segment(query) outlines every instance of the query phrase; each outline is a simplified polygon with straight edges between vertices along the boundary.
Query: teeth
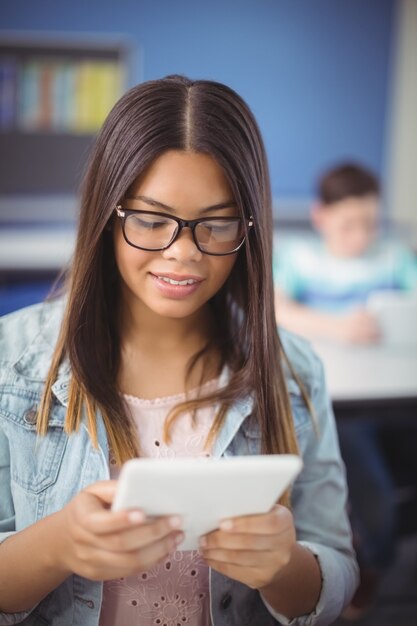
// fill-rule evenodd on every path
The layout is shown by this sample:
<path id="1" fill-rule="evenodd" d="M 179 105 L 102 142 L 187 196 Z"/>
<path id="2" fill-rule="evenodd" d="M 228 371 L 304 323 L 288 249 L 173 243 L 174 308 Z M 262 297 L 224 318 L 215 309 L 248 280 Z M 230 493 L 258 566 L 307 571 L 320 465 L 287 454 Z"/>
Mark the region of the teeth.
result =
<path id="1" fill-rule="evenodd" d="M 158 279 L 164 280 L 163 281 L 173 285 L 179 285 L 181 286 L 194 284 L 198 282 L 193 279 L 188 279 L 180 281 L 177 281 L 164 276 L 158 276 Z"/>

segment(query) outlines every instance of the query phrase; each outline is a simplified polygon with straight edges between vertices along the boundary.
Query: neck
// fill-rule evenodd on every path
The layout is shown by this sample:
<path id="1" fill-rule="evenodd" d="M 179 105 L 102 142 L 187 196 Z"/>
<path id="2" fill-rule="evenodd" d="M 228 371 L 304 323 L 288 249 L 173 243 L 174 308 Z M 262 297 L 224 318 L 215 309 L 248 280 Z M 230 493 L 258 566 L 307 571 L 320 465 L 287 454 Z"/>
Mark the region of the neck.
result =
<path id="1" fill-rule="evenodd" d="M 121 391 L 142 398 L 164 397 L 197 387 L 201 384 L 218 376 L 221 363 L 220 354 L 214 345 L 197 364 L 193 369 L 191 377 L 187 376 L 189 363 L 206 345 L 212 335 L 213 322 L 209 307 L 205 307 L 188 318 L 169 318 L 159 316 L 136 301 L 127 303 L 124 301 L 119 316 L 120 322 L 121 360 L 118 375 L 118 386 Z"/>
<path id="2" fill-rule="evenodd" d="M 334 257 L 336 257 L 340 259 L 353 259 L 362 255 L 359 254 L 356 255 L 347 253 L 345 250 L 341 249 L 336 245 L 331 242 L 325 242 L 325 247 L 328 253 Z"/>
<path id="3" fill-rule="evenodd" d="M 213 325 L 212 316 L 208 306 L 185 318 L 172 318 L 159 316 L 139 302 L 124 300 L 120 314 L 120 335 L 122 348 L 128 346 L 138 349 L 142 352 L 147 350 L 156 351 L 160 354 L 170 354 L 173 350 L 188 354 L 196 352 L 204 346 L 210 338 Z"/>

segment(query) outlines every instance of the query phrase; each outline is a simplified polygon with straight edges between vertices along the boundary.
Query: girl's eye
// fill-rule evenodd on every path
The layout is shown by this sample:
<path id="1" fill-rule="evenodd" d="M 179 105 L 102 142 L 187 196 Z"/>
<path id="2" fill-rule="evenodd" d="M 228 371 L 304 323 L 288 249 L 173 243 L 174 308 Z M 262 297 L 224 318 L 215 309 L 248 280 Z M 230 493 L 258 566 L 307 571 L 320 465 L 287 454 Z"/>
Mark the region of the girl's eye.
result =
<path id="1" fill-rule="evenodd" d="M 153 222 L 147 221 L 139 218 L 135 218 L 135 225 L 137 228 L 148 229 L 152 229 L 154 226 Z"/>
<path id="2" fill-rule="evenodd" d="M 155 220 L 155 218 L 135 216 L 132 216 L 132 226 L 137 229 L 148 230 L 154 230 L 162 228 L 167 226 L 168 222 L 163 220 Z"/>
<path id="3" fill-rule="evenodd" d="M 215 235 L 223 235 L 231 233 L 236 231 L 239 227 L 237 222 L 208 222 L 203 224 L 204 228 L 212 234 Z"/>
<path id="4" fill-rule="evenodd" d="M 224 224 L 220 223 L 206 222 L 202 222 L 201 225 L 204 228 L 213 232 L 217 230 L 217 231 L 221 231 L 224 227 Z"/>

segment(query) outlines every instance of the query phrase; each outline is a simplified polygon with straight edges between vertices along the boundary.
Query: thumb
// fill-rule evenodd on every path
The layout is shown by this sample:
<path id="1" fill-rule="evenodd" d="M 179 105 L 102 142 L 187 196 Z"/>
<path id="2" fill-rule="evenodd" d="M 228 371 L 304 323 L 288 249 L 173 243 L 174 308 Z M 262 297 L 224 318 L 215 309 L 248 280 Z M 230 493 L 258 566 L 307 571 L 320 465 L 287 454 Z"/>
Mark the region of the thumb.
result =
<path id="1" fill-rule="evenodd" d="M 117 480 L 106 480 L 93 483 L 86 488 L 84 491 L 93 495 L 105 503 L 110 504 L 112 503 L 116 490 L 117 484 Z"/>

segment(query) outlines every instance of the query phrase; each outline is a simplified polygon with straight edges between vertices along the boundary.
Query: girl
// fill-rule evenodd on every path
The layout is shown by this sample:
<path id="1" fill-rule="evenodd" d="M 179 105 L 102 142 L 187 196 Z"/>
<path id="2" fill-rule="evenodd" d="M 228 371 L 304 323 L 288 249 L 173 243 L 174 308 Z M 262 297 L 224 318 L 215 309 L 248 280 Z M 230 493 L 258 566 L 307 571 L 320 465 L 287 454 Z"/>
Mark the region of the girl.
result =
<path id="1" fill-rule="evenodd" d="M 258 127 L 248 107 L 235 92 L 221 84 L 172 76 L 133 87 L 115 106 L 98 135 L 84 184 L 77 244 L 65 296 L 2 318 L 0 329 L 0 449 L 1 467 L 0 624 L 101 625 L 205 625 L 329 624 L 342 610 L 355 590 L 357 573 L 345 510 L 346 488 L 329 400 L 325 391 L 321 365 L 303 341 L 276 331 L 272 284 L 272 211 L 266 158 Z M 175 551 L 182 538 L 180 518 L 146 519 L 141 511 L 111 512 L 119 465 L 133 456 L 247 455 L 260 453 L 300 453 L 305 465 L 292 490 L 268 514 L 224 520 L 220 529 L 202 538 L 199 552 Z"/>

